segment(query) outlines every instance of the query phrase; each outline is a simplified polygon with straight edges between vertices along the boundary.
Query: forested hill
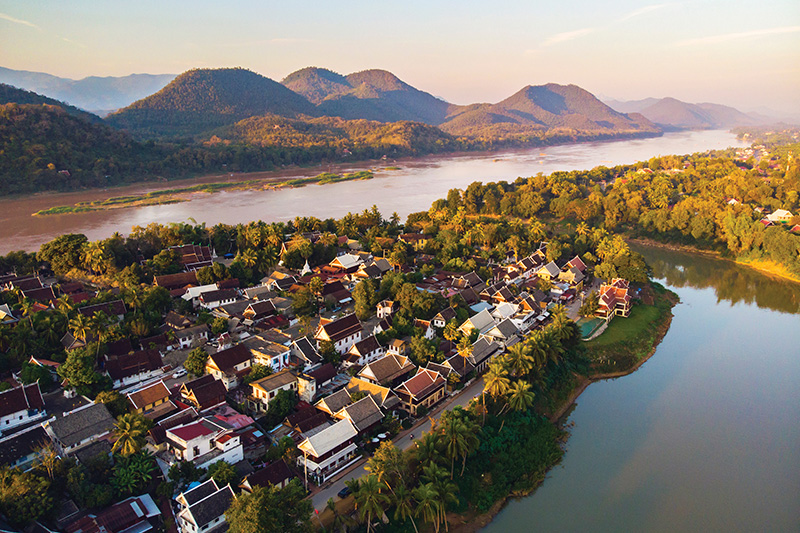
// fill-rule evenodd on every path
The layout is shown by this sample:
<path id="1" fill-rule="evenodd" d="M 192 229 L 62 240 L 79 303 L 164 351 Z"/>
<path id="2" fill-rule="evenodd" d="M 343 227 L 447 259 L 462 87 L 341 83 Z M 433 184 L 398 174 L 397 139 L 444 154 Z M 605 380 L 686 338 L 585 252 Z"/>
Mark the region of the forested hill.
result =
<path id="1" fill-rule="evenodd" d="M 127 130 L 136 136 L 165 137 L 192 136 L 252 116 L 272 113 L 284 116 L 315 115 L 317 110 L 308 100 L 278 83 L 246 69 L 232 68 L 228 69 L 196 69 L 183 73 L 157 93 L 134 103 L 107 118 L 108 123 L 116 127 Z"/>
<path id="2" fill-rule="evenodd" d="M 52 105 L 7 103 L 0 105 L 0 195 L 47 190 L 73 190 L 77 188 L 90 186 L 97 187 L 120 181 L 120 174 L 130 175 L 139 170 L 146 171 L 146 161 L 150 158 L 142 146 L 132 142 L 128 135 L 101 124 L 92 123 L 72 114 L 64 107 Z"/>
<path id="3" fill-rule="evenodd" d="M 444 152 L 464 149 L 463 145 L 436 127 L 417 122 L 403 121 L 387 123 L 364 120 L 346 120 L 335 117 L 321 117 L 303 120 L 269 115 L 246 119 L 215 131 L 212 139 L 205 144 L 232 143 L 264 147 L 271 146 L 328 149 L 331 157 L 341 159 L 347 152 L 370 157 L 380 157 L 387 155 L 393 157 Z"/>
<path id="4" fill-rule="evenodd" d="M 60 101 L 29 91 L 5 84 L 0 83 L 0 104 L 17 103 L 15 104 L 46 105 L 61 107 L 67 114 L 84 119 L 89 122 L 99 123 L 103 121 L 97 116 Z"/>
<path id="5" fill-rule="evenodd" d="M 455 106 L 435 97 L 404 82 L 388 71 L 376 69 L 367 70 L 343 76 L 328 70 L 312 67 L 289 74 L 281 83 L 317 104 L 320 115 L 341 117 L 347 119 L 363 119 L 390 122 L 406 120 L 426 123 L 430 125 L 438 125 L 445 121 L 447 116 Z"/>
<path id="6" fill-rule="evenodd" d="M 470 106 L 455 114 L 441 126 L 444 131 L 456 135 L 486 138 L 498 138 L 542 134 L 556 130 L 562 133 L 576 132 L 589 133 L 593 132 L 600 135 L 617 134 L 657 134 L 661 129 L 640 115 L 627 115 L 613 110 L 587 91 L 574 85 L 547 84 L 542 86 L 528 86 L 506 99 L 496 104 L 482 104 Z"/>

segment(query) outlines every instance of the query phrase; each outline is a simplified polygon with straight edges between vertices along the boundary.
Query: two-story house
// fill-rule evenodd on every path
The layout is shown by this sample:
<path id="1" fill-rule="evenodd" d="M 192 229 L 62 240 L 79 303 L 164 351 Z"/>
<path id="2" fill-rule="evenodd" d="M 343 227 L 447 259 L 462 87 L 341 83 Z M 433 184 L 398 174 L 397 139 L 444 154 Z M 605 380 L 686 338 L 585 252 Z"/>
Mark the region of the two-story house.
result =
<path id="1" fill-rule="evenodd" d="M 270 367 L 274 372 L 278 372 L 288 366 L 292 347 L 266 339 L 260 335 L 256 335 L 246 339 L 242 344 L 247 347 L 250 351 L 252 363 Z"/>
<path id="2" fill-rule="evenodd" d="M 179 495 L 177 499 L 182 506 L 176 517 L 180 533 L 206 533 L 227 531 L 227 525 L 225 514 L 231 503 L 236 498 L 229 484 L 219 487 L 213 478 Z"/>
<path id="3" fill-rule="evenodd" d="M 385 349 L 380 344 L 374 334 L 354 344 L 345 355 L 342 360 L 343 367 L 358 366 L 362 366 L 379 358 L 385 354 Z"/>
<path id="4" fill-rule="evenodd" d="M 287 369 L 252 382 L 250 383 L 251 393 L 247 400 L 247 404 L 253 411 L 261 413 L 266 413 L 269 407 L 270 401 L 275 398 L 280 390 L 294 391 L 298 391 L 298 378 L 291 371 Z"/>
<path id="5" fill-rule="evenodd" d="M 328 341 L 332 343 L 339 354 L 345 354 L 350 348 L 354 344 L 362 339 L 363 327 L 355 314 L 351 314 L 333 321 L 327 321 L 321 320 L 315 335 L 318 349 L 321 342 Z"/>
<path id="6" fill-rule="evenodd" d="M 206 372 L 222 382 L 228 390 L 236 388 L 239 384 L 243 376 L 250 372 L 251 364 L 251 351 L 243 344 L 239 344 L 229 348 L 222 350 L 210 355 L 206 363 Z"/>
<path id="7" fill-rule="evenodd" d="M 39 389 L 38 381 L 32 384 L 19 387 L 0 392 L 0 436 L 13 432 L 14 428 L 39 420 L 44 419 L 47 415 L 40 389 Z"/>
<path id="8" fill-rule="evenodd" d="M 307 438 L 299 444 L 298 448 L 302 454 L 297 459 L 297 465 L 307 476 L 319 485 L 359 458 L 355 441 L 359 433 L 350 420 L 345 418 Z"/>
<path id="9" fill-rule="evenodd" d="M 166 431 L 167 447 L 176 460 L 192 461 L 200 468 L 207 468 L 212 464 L 221 460 L 233 464 L 243 460 L 243 448 L 240 437 L 231 430 L 216 423 L 212 417 L 206 417 L 185 425 L 171 428 Z"/>

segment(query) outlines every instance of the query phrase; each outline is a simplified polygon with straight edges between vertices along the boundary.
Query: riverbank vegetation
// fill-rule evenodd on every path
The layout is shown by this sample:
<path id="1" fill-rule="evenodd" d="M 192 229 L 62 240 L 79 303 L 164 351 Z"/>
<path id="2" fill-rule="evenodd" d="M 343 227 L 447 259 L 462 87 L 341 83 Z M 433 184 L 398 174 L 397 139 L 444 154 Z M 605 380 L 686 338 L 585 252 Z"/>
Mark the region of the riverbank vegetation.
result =
<path id="1" fill-rule="evenodd" d="M 651 355 L 655 347 L 667 331 L 672 315 L 671 309 L 677 302 L 677 296 L 657 283 L 653 283 L 642 288 L 644 294 L 633 306 L 629 317 L 612 319 L 605 331 L 598 337 L 587 342 L 586 347 L 592 362 L 592 377 L 609 374 L 630 372 Z"/>

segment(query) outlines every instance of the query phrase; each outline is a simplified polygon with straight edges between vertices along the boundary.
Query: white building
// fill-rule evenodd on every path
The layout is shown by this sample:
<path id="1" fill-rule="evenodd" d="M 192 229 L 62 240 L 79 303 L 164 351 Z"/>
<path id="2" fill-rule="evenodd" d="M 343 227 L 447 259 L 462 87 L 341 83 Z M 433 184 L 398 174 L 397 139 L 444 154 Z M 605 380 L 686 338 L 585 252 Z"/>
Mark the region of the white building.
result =
<path id="1" fill-rule="evenodd" d="M 238 435 L 214 422 L 212 418 L 208 417 L 180 426 L 166 430 L 166 436 L 168 449 L 177 460 L 193 461 L 199 468 L 207 468 L 212 464 L 221 460 L 234 464 L 244 459 L 243 446 Z"/>
<path id="2" fill-rule="evenodd" d="M 349 419 L 343 419 L 306 439 L 297 446 L 302 453 L 297 460 L 298 466 L 304 470 L 304 475 L 320 484 L 332 477 L 336 473 L 356 460 L 358 449 L 355 442 L 358 432 Z"/>

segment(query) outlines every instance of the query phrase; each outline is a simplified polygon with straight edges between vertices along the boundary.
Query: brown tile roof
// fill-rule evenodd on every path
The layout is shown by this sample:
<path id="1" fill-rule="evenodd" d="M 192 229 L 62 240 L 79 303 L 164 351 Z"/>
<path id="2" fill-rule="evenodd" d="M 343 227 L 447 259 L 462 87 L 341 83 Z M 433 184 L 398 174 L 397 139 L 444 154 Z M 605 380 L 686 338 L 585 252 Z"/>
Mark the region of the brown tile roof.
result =
<path id="1" fill-rule="evenodd" d="M 349 418 L 359 432 L 364 431 L 382 420 L 384 414 L 371 396 L 367 396 L 356 402 L 346 406 L 334 415 L 337 419 Z"/>
<path id="2" fill-rule="evenodd" d="M 128 398 L 132 405 L 137 409 L 142 409 L 146 406 L 155 402 L 169 398 L 170 394 L 169 390 L 162 380 L 145 388 L 132 393 L 128 394 Z"/>
<path id="3" fill-rule="evenodd" d="M 32 384 L 14 388 L 0 393 L 0 417 L 7 416 L 24 410 L 33 409 L 39 409 L 43 408 L 44 404 L 38 384 L 38 381 Z"/>
<path id="4" fill-rule="evenodd" d="M 326 324 L 321 325 L 317 333 L 316 338 L 320 338 L 319 336 L 322 331 L 324 331 L 333 343 L 339 340 L 354 334 L 363 329 L 362 325 L 355 314 L 351 314 Z"/>
<path id="5" fill-rule="evenodd" d="M 316 379 L 317 387 L 318 387 L 326 383 L 335 377 L 337 374 L 336 368 L 330 363 L 327 363 L 307 374 Z"/>
<path id="6" fill-rule="evenodd" d="M 159 276 L 155 276 L 154 285 L 164 287 L 169 290 L 181 288 L 191 285 L 197 285 L 198 282 L 195 270 L 190 272 L 171 274 Z"/>
<path id="7" fill-rule="evenodd" d="M 246 483 L 252 488 L 257 486 L 264 487 L 271 485 L 279 485 L 287 480 L 296 477 L 282 460 L 278 460 L 248 476 L 242 481 L 242 487 Z"/>
<path id="8" fill-rule="evenodd" d="M 254 381 L 250 385 L 254 388 L 259 388 L 267 392 L 280 388 L 298 380 L 289 370 L 283 370 L 279 372 Z"/>
<path id="9" fill-rule="evenodd" d="M 445 379 L 437 372 L 425 369 L 420 369 L 416 375 L 403 383 L 396 389 L 400 392 L 404 392 L 416 400 L 421 400 L 428 396 L 446 384 Z"/>
<path id="10" fill-rule="evenodd" d="M 111 318 L 118 315 L 124 315 L 126 312 L 126 308 L 122 300 L 116 300 L 114 301 L 91 305 L 79 308 L 78 310 L 83 316 L 91 317 L 95 315 L 96 313 L 101 311 Z"/>
<path id="11" fill-rule="evenodd" d="M 314 404 L 316 408 L 326 412 L 331 415 L 338 412 L 345 406 L 351 403 L 350 395 L 347 390 L 342 389 L 320 400 Z"/>
<path id="12" fill-rule="evenodd" d="M 205 375 L 201 377 L 183 384 L 181 388 L 181 396 L 189 402 L 192 395 L 196 401 L 196 408 L 203 410 L 225 401 L 225 397 L 227 391 L 223 383 L 210 375 Z"/>
<path id="13" fill-rule="evenodd" d="M 414 366 L 407 357 L 399 356 L 395 354 L 389 354 L 381 358 L 368 364 L 359 372 L 359 376 L 371 374 L 378 383 L 385 383 L 393 380 L 413 370 Z"/>
<path id="14" fill-rule="evenodd" d="M 399 403 L 399 399 L 389 388 L 381 386 L 359 378 L 353 377 L 347 385 L 346 388 L 349 394 L 352 395 L 358 392 L 364 392 L 370 395 L 381 408 L 385 409 L 390 409 Z"/>
<path id="15" fill-rule="evenodd" d="M 243 344 L 239 344 L 229 348 L 209 355 L 209 360 L 207 364 L 212 362 L 220 371 L 225 372 L 232 371 L 235 366 L 251 359 L 251 351 Z"/>
<path id="16" fill-rule="evenodd" d="M 162 365 L 162 361 L 160 353 L 156 350 L 147 349 L 121 356 L 111 358 L 105 362 L 105 370 L 112 379 L 118 380 L 141 373 L 159 369 Z"/>

